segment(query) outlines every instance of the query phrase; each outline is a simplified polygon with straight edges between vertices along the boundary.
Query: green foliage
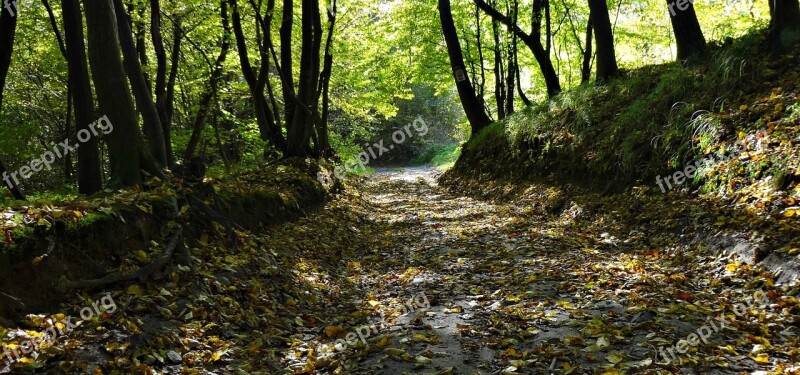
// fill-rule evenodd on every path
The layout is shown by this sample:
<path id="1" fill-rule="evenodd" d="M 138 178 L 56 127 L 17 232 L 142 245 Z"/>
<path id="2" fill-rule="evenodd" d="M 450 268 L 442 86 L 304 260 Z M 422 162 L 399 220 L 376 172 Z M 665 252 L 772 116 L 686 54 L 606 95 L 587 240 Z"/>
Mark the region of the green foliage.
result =
<path id="1" fill-rule="evenodd" d="M 440 170 L 443 171 L 449 170 L 455 163 L 461 155 L 461 145 L 453 144 L 454 145 L 445 146 L 438 148 L 436 153 L 430 161 L 430 164 Z"/>

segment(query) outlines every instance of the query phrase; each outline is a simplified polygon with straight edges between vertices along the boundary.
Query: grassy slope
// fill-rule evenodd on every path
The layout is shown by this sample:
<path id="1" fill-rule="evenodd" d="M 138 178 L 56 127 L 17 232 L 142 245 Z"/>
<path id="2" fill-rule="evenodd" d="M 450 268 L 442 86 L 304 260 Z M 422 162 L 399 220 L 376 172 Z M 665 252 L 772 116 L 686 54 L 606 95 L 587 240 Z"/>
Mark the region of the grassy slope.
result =
<path id="1" fill-rule="evenodd" d="M 723 164 L 719 163 L 695 179 L 704 189 L 730 193 L 770 176 L 778 189 L 796 188 L 789 193 L 797 198 L 798 148 L 798 93 L 800 89 L 800 64 L 797 50 L 777 61 L 766 58 L 762 34 L 747 36 L 727 46 L 712 46 L 708 59 L 695 67 L 684 67 L 676 63 L 652 66 L 626 72 L 605 86 L 585 85 L 546 102 L 524 110 L 499 123 L 494 124 L 464 146 L 463 156 L 451 174 L 474 174 L 477 169 L 482 179 L 546 177 L 580 183 L 598 190 L 625 189 L 637 184 L 655 186 L 655 176 L 670 174 L 695 160 L 714 154 L 733 156 L 732 147 L 737 139 L 744 139 L 753 146 L 759 139 L 754 139 L 759 129 L 767 130 L 769 145 L 758 155 L 750 148 L 750 158 Z M 749 153 L 738 153 L 734 156 L 745 159 Z"/>

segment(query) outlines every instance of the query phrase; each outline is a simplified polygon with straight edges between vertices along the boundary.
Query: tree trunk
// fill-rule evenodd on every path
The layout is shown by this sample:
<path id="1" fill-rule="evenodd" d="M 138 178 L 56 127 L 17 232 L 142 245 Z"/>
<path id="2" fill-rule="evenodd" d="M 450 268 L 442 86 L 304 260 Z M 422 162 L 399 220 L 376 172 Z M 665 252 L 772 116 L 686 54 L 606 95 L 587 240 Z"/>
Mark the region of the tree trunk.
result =
<path id="1" fill-rule="evenodd" d="M 450 0 L 438 0 L 438 7 L 444 38 L 447 46 L 449 58 L 456 83 L 458 94 L 471 127 L 472 135 L 476 134 L 491 123 L 490 119 L 483 109 L 482 103 L 477 96 L 465 69 L 464 61 L 460 43 L 454 23 L 451 10 Z"/>
<path id="2" fill-rule="evenodd" d="M 293 68 L 292 45 L 293 15 L 293 0 L 283 0 L 282 24 L 279 31 L 280 37 L 280 48 L 281 54 L 280 58 L 282 87 L 282 93 L 284 100 L 284 117 L 287 131 L 294 116 L 295 104 L 296 97 L 294 89 Z"/>
<path id="3" fill-rule="evenodd" d="M 287 150 L 285 156 L 290 157 L 307 157 L 309 149 L 309 141 L 313 131 L 318 112 L 319 91 L 317 89 L 318 81 L 320 74 L 320 51 L 323 32 L 321 28 L 321 24 L 318 0 L 302 0 L 302 42 L 300 68 L 300 75 L 298 84 L 297 105 L 287 133 Z"/>
<path id="4" fill-rule="evenodd" d="M 254 111 L 262 140 L 268 141 L 274 146 L 280 150 L 285 150 L 285 141 L 279 127 L 275 122 L 273 114 L 269 107 L 264 93 L 267 68 L 266 61 L 262 61 L 261 70 L 258 77 L 250 62 L 246 42 L 241 23 L 241 18 L 237 1 L 231 0 L 230 4 L 232 8 L 232 24 L 237 46 L 242 73 L 250 91 L 254 106 Z M 259 27 L 264 27 L 259 23 Z"/>
<path id="5" fill-rule="evenodd" d="M 160 0 L 150 0 L 151 8 L 151 20 L 150 18 L 151 37 L 155 52 L 156 58 L 156 84 L 155 86 L 156 108 L 162 128 L 167 166 L 174 167 L 175 162 L 171 142 L 171 117 L 167 108 L 167 57 L 162 35 L 162 31 Z M 175 34 L 176 42 L 179 42 L 180 36 Z M 177 60 L 173 59 L 173 66 L 177 66 Z"/>
<path id="6" fill-rule="evenodd" d="M 100 109 L 113 127 L 107 136 L 110 162 L 111 186 L 118 187 L 139 185 L 143 182 L 141 169 L 162 178 L 166 178 L 145 144 L 139 127 L 132 97 L 127 87 L 128 82 L 122 60 L 114 8 L 112 0 L 86 0 L 84 6 L 87 24 L 89 59 L 91 63 L 92 76 L 96 89 Z"/>
<path id="7" fill-rule="evenodd" d="M 590 16 L 587 22 L 586 31 L 585 44 L 586 46 L 583 52 L 583 57 L 581 75 L 581 83 L 588 82 L 591 78 L 591 62 L 593 54 L 592 41 L 593 28 L 591 16 Z"/>
<path id="8" fill-rule="evenodd" d="M 692 61 L 704 55 L 706 51 L 706 42 L 699 24 L 693 4 L 687 0 L 667 0 L 668 8 L 670 15 L 670 19 L 676 40 L 677 50 L 677 57 L 679 61 L 688 60 Z M 595 34 L 599 30 L 595 27 Z M 596 27 L 597 22 L 593 20 Z M 600 47 L 598 44 L 598 52 Z"/>
<path id="9" fill-rule="evenodd" d="M 518 36 L 514 33 L 512 33 L 512 47 L 511 52 L 513 56 L 514 67 L 516 78 L 516 86 L 518 94 L 520 98 L 523 102 L 525 106 L 530 106 L 533 104 L 531 102 L 527 97 L 521 85 L 521 75 L 519 62 L 518 57 Z M 515 24 L 517 20 L 519 12 L 519 7 L 518 0 L 514 0 L 513 5 L 513 9 L 515 16 Z"/>
<path id="10" fill-rule="evenodd" d="M 5 87 L 5 83 L 11 62 L 15 37 L 17 18 L 8 11 L 4 10 L 0 13 L 0 109 L 2 106 L 3 92 Z M 4 162 L 0 158 L 0 179 L 4 179 L 4 183 L 15 198 L 21 200 L 27 199 L 20 187 L 16 177 L 12 178 Z"/>
<path id="11" fill-rule="evenodd" d="M 596 77 L 598 82 L 606 81 L 615 75 L 618 70 L 616 59 L 613 33 L 608 10 L 606 0 L 588 0 L 590 11 L 590 17 L 594 31 L 597 48 Z"/>
<path id="12" fill-rule="evenodd" d="M 61 0 L 67 58 L 70 81 L 73 86 L 72 91 L 77 131 L 89 131 L 90 124 L 97 120 L 94 106 L 88 69 L 83 30 L 83 24 L 79 0 Z M 92 194 L 102 190 L 102 183 L 101 164 L 97 137 L 91 137 L 88 141 L 82 144 L 78 151 L 78 183 L 80 194 Z"/>
<path id="13" fill-rule="evenodd" d="M 329 85 L 332 72 L 333 57 L 331 49 L 336 22 L 337 2 L 333 0 L 332 5 L 327 14 L 329 26 L 327 38 L 324 50 L 324 56 L 323 69 L 320 75 L 320 79 L 322 106 L 322 113 L 318 120 L 317 129 L 317 154 L 321 156 L 329 156 L 333 155 L 333 150 L 330 144 L 328 127 L 329 105 Z"/>
<path id="14" fill-rule="evenodd" d="M 506 93 L 505 112 L 507 116 L 514 113 L 514 89 L 515 85 L 516 69 L 514 56 L 513 43 L 507 43 L 507 51 L 508 67 L 506 73 Z"/>
<path id="15" fill-rule="evenodd" d="M 786 52 L 796 43 L 800 40 L 800 5 L 797 0 L 767 0 L 770 2 L 771 24 L 769 38 L 771 51 L 774 56 L 778 56 Z"/>
<path id="16" fill-rule="evenodd" d="M 181 42 L 183 37 L 180 18 L 176 18 L 173 33 L 173 43 L 171 55 L 171 63 L 169 76 L 167 84 L 165 105 L 166 117 L 167 121 L 162 123 L 165 147 L 169 164 L 174 165 L 174 152 L 172 148 L 171 136 L 171 132 L 174 114 L 175 88 L 180 59 Z"/>
<path id="17" fill-rule="evenodd" d="M 119 42 L 123 53 L 125 70 L 128 75 L 138 111 L 142 114 L 145 136 L 152 155 L 160 165 L 167 166 L 167 160 L 162 127 L 158 113 L 155 106 L 137 54 L 128 17 L 125 11 L 121 0 L 113 0 L 117 19 Z"/>
<path id="18" fill-rule="evenodd" d="M 493 20 L 492 23 L 492 29 L 494 45 L 493 47 L 494 59 L 494 65 L 493 69 L 495 85 L 495 103 L 497 107 L 497 119 L 501 120 L 506 117 L 505 108 L 505 96 L 503 64 L 501 49 L 500 30 L 499 32 L 498 22 Z"/>
<path id="19" fill-rule="evenodd" d="M 541 39 L 540 22 L 534 22 L 532 35 L 525 33 L 518 25 L 482 0 L 474 0 L 478 7 L 494 19 L 502 23 L 508 27 L 528 46 L 540 66 L 546 85 L 548 96 L 552 97 L 561 92 L 561 89 L 558 77 L 548 53 L 542 44 Z M 536 1 L 533 7 L 541 6 L 541 1 Z M 541 8 L 537 11 L 535 8 L 535 12 L 540 12 Z"/>
<path id="20" fill-rule="evenodd" d="M 128 25 L 132 29 L 135 41 L 135 47 L 142 70 L 142 75 L 149 93 L 153 96 L 151 81 L 148 73 L 146 69 L 148 62 L 145 39 L 146 30 L 144 21 L 146 9 L 143 4 L 136 4 L 136 2 L 132 2 L 128 4 L 129 12 L 127 13 Z M 134 24 L 133 16 L 135 10 L 138 14 L 138 18 Z"/>

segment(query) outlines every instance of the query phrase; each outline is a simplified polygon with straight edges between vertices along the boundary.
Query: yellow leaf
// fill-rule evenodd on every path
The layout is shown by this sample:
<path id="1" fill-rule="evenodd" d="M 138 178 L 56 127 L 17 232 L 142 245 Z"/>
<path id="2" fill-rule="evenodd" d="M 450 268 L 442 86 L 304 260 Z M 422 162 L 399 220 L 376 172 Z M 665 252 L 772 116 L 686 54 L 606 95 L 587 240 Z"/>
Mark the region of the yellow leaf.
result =
<path id="1" fill-rule="evenodd" d="M 127 289 L 127 293 L 131 295 L 142 295 L 142 290 L 140 286 L 136 285 L 132 285 Z"/>
<path id="2" fill-rule="evenodd" d="M 620 362 L 624 359 L 624 357 L 621 353 L 617 352 L 613 352 L 607 356 L 606 355 L 606 359 L 611 363 L 616 364 Z"/>
<path id="3" fill-rule="evenodd" d="M 766 364 L 769 363 L 769 355 L 765 353 L 762 353 L 760 354 L 754 358 L 755 362 L 762 364 Z"/>
<path id="4" fill-rule="evenodd" d="M 227 352 L 227 350 L 220 350 L 215 352 L 214 352 L 210 360 L 213 362 L 219 361 Z"/>
<path id="5" fill-rule="evenodd" d="M 367 302 L 371 305 L 370 306 L 374 307 L 381 304 L 380 303 L 380 302 L 374 300 L 370 300 Z"/>
<path id="6" fill-rule="evenodd" d="M 324 331 L 327 337 L 331 338 L 335 338 L 344 336 L 347 332 L 340 326 L 327 326 Z"/>
<path id="7" fill-rule="evenodd" d="M 735 263 L 730 263 L 725 266 L 727 267 L 725 267 L 727 271 L 732 272 L 736 271 L 739 267 L 740 266 L 740 262 L 733 262 Z"/>
<path id="8" fill-rule="evenodd" d="M 150 259 L 148 254 L 142 250 L 137 250 L 136 252 L 135 250 L 133 254 L 139 261 L 144 262 L 149 262 L 149 258 Z"/>
<path id="9" fill-rule="evenodd" d="M 566 336 L 565 339 L 565 341 L 571 345 L 582 345 L 584 342 L 583 338 L 579 336 Z"/>

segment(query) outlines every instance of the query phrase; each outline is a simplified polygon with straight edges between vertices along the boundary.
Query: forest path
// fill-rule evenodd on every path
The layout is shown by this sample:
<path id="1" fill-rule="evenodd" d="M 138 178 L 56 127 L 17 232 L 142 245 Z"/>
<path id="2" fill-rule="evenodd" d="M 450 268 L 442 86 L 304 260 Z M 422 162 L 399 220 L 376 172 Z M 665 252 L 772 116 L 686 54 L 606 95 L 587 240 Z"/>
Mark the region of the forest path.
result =
<path id="1" fill-rule="evenodd" d="M 493 203 L 451 194 L 436 186 L 437 171 L 429 168 L 382 169 L 356 188 L 362 195 L 369 221 L 360 234 L 372 238 L 372 249 L 351 265 L 348 277 L 363 293 L 364 299 L 355 299 L 350 313 L 367 316 L 361 323 L 330 325 L 323 331 L 332 338 L 323 341 L 330 346 L 350 333 L 351 343 L 339 346 L 341 352 L 326 358 L 339 360 L 329 369 L 342 366 L 347 374 L 456 374 L 657 373 L 657 369 L 687 373 L 730 374 L 776 368 L 768 346 L 790 345 L 783 327 L 787 317 L 776 305 L 753 300 L 752 275 L 741 279 L 736 268 L 695 249 L 671 245 L 656 249 L 648 236 L 601 215 L 590 218 L 578 207 L 565 207 L 547 216 L 537 206 L 519 202 Z M 683 338 L 695 341 L 683 355 L 673 347 Z M 626 232 L 630 237 L 624 241 L 608 233 Z M 707 336 L 699 343 L 695 331 Z M 667 243 L 675 233 L 665 233 Z M 724 323 L 716 319 L 725 314 Z M 669 365 L 662 355 L 671 357 Z"/>
<path id="2" fill-rule="evenodd" d="M 119 306 L 84 323 L 22 359 L 5 366 L 0 356 L 0 373 L 87 374 L 388 374 L 733 374 L 800 373 L 798 329 L 800 310 L 796 287 L 786 292 L 774 286 L 771 275 L 750 266 L 709 255 L 710 251 L 687 240 L 709 229 L 708 214 L 690 208 L 692 201 L 675 202 L 658 195 L 568 196 L 557 186 L 525 185 L 512 201 L 484 201 L 437 186 L 438 171 L 428 168 L 379 169 L 374 176 L 357 180 L 327 206 L 297 220 L 255 231 L 230 231 L 217 224 L 191 243 L 192 267 L 170 267 L 149 281 L 124 283 L 91 295 L 77 293 L 55 312 L 25 317 L 17 328 L 0 329 L 4 348 L 16 349 L 33 337 L 43 337 L 56 319 L 72 316 L 110 292 Z M 503 185 L 485 184 L 485 191 L 501 190 Z"/>

